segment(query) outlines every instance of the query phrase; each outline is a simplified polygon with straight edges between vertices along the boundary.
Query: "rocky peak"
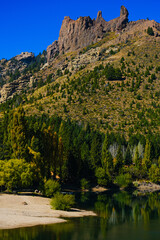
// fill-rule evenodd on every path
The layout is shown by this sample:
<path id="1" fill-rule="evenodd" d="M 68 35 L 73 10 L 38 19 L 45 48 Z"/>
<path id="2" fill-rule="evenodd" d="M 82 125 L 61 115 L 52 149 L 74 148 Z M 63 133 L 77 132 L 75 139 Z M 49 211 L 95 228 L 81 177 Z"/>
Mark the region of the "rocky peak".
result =
<path id="1" fill-rule="evenodd" d="M 129 14 L 127 9 L 123 6 L 121 6 L 120 17 L 123 17 L 124 16 L 128 18 L 128 16 Z"/>
<path id="2" fill-rule="evenodd" d="M 119 19 L 117 18 L 118 19 L 117 24 L 117 31 L 120 31 L 126 27 L 128 23 L 128 16 L 129 14 L 127 9 L 123 6 L 121 6 L 120 16 Z"/>
<path id="3" fill-rule="evenodd" d="M 98 20 L 102 18 L 102 11 L 98 11 L 97 15 L 97 19 L 95 20 Z"/>
<path id="4" fill-rule="evenodd" d="M 127 9 L 123 6 L 122 5 L 120 13 L 120 17 L 119 17 L 108 22 L 105 21 L 102 16 L 102 12 L 100 11 L 98 12 L 96 21 L 94 18 L 93 20 L 89 17 L 81 17 L 76 20 L 73 20 L 69 17 L 65 17 L 62 23 L 59 36 L 58 41 L 56 41 L 47 48 L 47 56 L 48 62 L 52 60 L 58 53 L 61 54 L 74 51 L 87 46 L 93 43 L 95 43 L 103 38 L 107 32 L 114 31 L 120 31 L 124 28 L 125 28 L 128 22 L 128 13 Z"/>

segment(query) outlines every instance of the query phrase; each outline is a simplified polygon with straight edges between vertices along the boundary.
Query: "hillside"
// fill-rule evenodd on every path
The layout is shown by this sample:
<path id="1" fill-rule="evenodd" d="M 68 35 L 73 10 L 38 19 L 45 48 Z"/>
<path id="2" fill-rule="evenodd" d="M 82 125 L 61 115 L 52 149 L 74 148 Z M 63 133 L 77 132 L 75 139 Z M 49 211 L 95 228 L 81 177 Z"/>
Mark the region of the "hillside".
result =
<path id="1" fill-rule="evenodd" d="M 135 22 L 128 22 L 128 10 L 122 6 L 119 17 L 107 22 L 102 17 L 102 12 L 98 13 L 96 20 L 89 17 L 81 17 L 76 20 L 72 20 L 66 16 L 63 22 L 58 40 L 37 56 L 30 53 L 23 53 L 8 61 L 3 59 L 0 63 L 1 69 L 0 112 L 0 185 L 1 189 L 40 188 L 46 195 L 47 184 L 51 184 L 53 179 L 61 184 L 71 184 L 88 188 L 90 181 L 91 185 L 131 187 L 133 182 L 138 179 L 149 180 L 160 184 L 160 80 L 160 24 L 152 20 L 139 20 Z"/>
<path id="2" fill-rule="evenodd" d="M 101 40 L 85 47 L 76 47 L 62 53 L 62 51 L 51 58 L 51 53 L 46 57 L 50 59 L 46 65 L 41 64 L 40 70 L 29 69 L 16 80 L 18 84 L 23 77 L 27 81 L 28 85 L 22 86 L 23 91 L 18 91 L 10 85 L 3 85 L 1 92 L 1 101 L 3 102 L 9 97 L 6 93 L 11 86 L 11 99 L 14 94 L 14 98 L 8 102 L 1 104 L 1 111 L 5 110 L 9 107 L 17 107 L 21 102 L 28 116 L 33 114 L 40 115 L 45 113 L 51 116 L 55 114 L 65 119 L 70 119 L 85 123 L 89 122 L 94 128 L 104 132 L 112 130 L 123 133 L 127 136 L 137 132 L 145 134 L 151 131 L 154 133 L 159 132 L 160 126 L 160 112 L 159 108 L 160 88 L 160 84 L 159 80 L 160 76 L 160 30 L 159 24 L 152 20 L 141 20 L 134 22 L 126 22 L 120 30 L 118 27 L 113 28 L 113 23 L 119 22 L 122 17 L 128 18 L 128 11 L 122 6 L 120 17 L 106 23 L 99 12 L 96 20 L 98 25 L 102 21 L 104 28 L 111 25 L 110 29 L 105 31 L 104 36 L 101 36 Z M 113 65 L 113 68 L 119 68 L 122 75 L 120 79 L 112 77 L 108 77 L 105 68 L 108 64 Z M 61 42 L 62 35 L 66 19 L 65 17 L 60 33 L 59 41 Z M 86 18 L 80 20 L 76 20 L 76 25 L 80 21 L 92 21 Z M 153 34 L 148 33 L 148 29 L 153 29 Z M 16 94 L 21 92 L 18 97 Z M 85 28 L 84 32 L 88 31 Z M 92 22 L 92 29 L 94 24 Z M 115 30 L 114 32 L 109 30 Z"/>

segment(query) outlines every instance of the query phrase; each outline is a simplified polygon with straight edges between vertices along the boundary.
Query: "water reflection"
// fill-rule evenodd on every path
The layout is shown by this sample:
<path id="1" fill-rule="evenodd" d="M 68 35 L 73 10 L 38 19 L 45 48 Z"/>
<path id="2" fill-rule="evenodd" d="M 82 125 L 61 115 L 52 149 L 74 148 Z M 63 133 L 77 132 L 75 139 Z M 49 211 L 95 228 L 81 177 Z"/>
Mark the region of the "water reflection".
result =
<path id="1" fill-rule="evenodd" d="M 88 217 L 76 219 L 72 219 L 65 223 L 27 228 L 23 228 L 11 230 L 0 230 L 0 239 L 7 240 L 77 240 L 102 240 L 107 239 L 114 240 L 121 239 L 126 240 L 139 239 L 143 240 L 160 239 L 160 232 L 159 228 L 160 224 L 160 193 L 152 193 L 145 196 L 136 196 L 129 194 L 126 192 L 119 192 L 112 194 L 94 194 L 86 193 L 78 194 L 77 197 L 79 207 L 93 210 L 97 213 L 98 217 Z"/>
<path id="2" fill-rule="evenodd" d="M 95 210 L 101 218 L 105 219 L 106 223 L 112 225 L 125 223 L 123 222 L 132 222 L 135 224 L 141 222 L 145 225 L 149 223 L 151 219 L 159 218 L 160 216 L 160 194 L 158 193 L 152 193 L 147 196 L 142 196 L 136 197 L 127 193 L 128 192 L 118 192 L 120 193 L 113 194 L 111 198 L 111 196 L 101 195 L 99 195 L 95 204 Z"/>
<path id="3" fill-rule="evenodd" d="M 69 221 L 68 223 L 52 225 L 45 225 L 33 227 L 25 228 L 21 228 L 10 230 L 1 230 L 0 233 L 0 239 L 7 240 L 46 240 L 50 239 L 54 240 L 65 239 L 69 239 L 64 237 L 67 236 L 69 234 L 73 231 L 74 226 L 73 222 Z"/>

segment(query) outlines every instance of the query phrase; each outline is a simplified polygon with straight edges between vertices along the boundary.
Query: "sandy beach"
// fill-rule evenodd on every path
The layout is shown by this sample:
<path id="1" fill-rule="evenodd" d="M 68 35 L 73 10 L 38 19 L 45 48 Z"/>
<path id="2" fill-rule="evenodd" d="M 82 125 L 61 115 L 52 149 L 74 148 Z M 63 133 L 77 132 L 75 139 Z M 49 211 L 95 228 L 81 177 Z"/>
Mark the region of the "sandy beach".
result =
<path id="1" fill-rule="evenodd" d="M 70 211 L 52 210 L 50 204 L 50 199 L 36 196 L 13 195 L 4 194 L 0 194 L 0 229 L 7 229 L 32 226 L 48 224 L 61 223 L 67 221 L 62 218 L 78 217 L 89 216 L 96 216 L 96 214 L 90 211 L 81 210 L 77 209 L 73 209 Z"/>

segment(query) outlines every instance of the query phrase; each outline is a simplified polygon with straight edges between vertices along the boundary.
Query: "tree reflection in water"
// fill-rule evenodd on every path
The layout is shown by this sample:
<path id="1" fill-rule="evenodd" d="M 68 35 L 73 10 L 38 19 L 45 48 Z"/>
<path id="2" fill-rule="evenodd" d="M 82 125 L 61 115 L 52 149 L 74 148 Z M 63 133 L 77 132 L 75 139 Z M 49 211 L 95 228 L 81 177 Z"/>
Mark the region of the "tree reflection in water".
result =
<path id="1" fill-rule="evenodd" d="M 66 223 L 26 228 L 22 228 L 10 230 L 0 230 L 0 239 L 7 240 L 104 240 L 109 239 L 114 240 L 121 239 L 125 240 L 140 239 L 146 240 L 159 239 L 160 235 L 159 227 L 160 223 L 160 193 L 153 193 L 143 196 L 137 196 L 124 192 L 118 192 L 113 194 L 109 193 L 101 194 L 85 193 L 77 194 L 76 198 L 77 200 L 77 207 L 95 211 L 97 213 L 97 217 L 87 217 L 76 219 L 70 219 Z"/>

